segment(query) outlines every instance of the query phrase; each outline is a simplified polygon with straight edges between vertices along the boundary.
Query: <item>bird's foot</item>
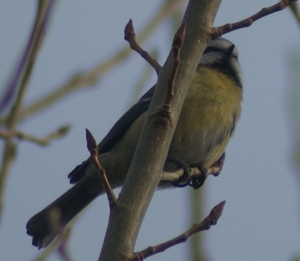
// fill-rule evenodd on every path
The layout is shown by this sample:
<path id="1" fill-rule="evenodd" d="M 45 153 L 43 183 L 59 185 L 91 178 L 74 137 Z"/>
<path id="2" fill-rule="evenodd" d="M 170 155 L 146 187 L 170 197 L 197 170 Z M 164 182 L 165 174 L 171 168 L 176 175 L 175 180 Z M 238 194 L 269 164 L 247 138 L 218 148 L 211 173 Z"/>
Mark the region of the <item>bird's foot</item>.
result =
<path id="1" fill-rule="evenodd" d="M 183 169 L 184 171 L 183 175 L 176 181 L 171 181 L 172 185 L 176 187 L 185 187 L 190 184 L 191 180 L 191 170 L 190 166 L 183 161 L 177 158 L 176 158 L 169 156 L 167 157 L 167 161 L 168 161 L 177 165 L 178 167 Z"/>

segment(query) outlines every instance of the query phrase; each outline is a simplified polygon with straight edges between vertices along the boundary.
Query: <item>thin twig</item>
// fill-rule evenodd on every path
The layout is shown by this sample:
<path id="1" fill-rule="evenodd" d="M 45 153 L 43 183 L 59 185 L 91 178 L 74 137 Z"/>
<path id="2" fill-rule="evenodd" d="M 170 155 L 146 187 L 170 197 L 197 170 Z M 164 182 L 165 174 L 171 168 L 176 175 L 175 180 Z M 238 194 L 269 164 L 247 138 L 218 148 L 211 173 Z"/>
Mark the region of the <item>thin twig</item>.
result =
<path id="1" fill-rule="evenodd" d="M 117 200 L 108 180 L 105 169 L 102 167 L 100 163 L 98 158 L 99 152 L 97 144 L 93 136 L 90 131 L 86 128 L 86 133 L 87 147 L 91 155 L 91 160 L 93 163 L 96 169 L 107 195 L 109 202 L 110 208 L 111 208 L 116 204 Z"/>
<path id="2" fill-rule="evenodd" d="M 132 257 L 128 259 L 131 261 L 141 261 L 148 257 L 164 251 L 169 248 L 173 247 L 173 246 L 187 241 L 189 237 L 190 237 L 196 233 L 206 230 L 210 229 L 211 225 L 216 225 L 218 220 L 222 214 L 225 205 L 225 201 L 223 201 L 217 205 L 212 209 L 210 213 L 201 223 L 193 225 L 191 228 L 182 234 L 164 243 L 160 244 L 156 246 L 150 247 L 142 251 L 134 253 Z"/>
<path id="3" fill-rule="evenodd" d="M 235 23 L 228 23 L 224 25 L 219 27 L 215 27 L 212 32 L 214 38 L 219 37 L 229 32 L 239 29 L 251 26 L 254 22 L 266 16 L 271 14 L 282 10 L 289 6 L 293 3 L 297 1 L 298 0 L 281 0 L 280 2 L 272 6 L 264 8 L 262 10 L 255 14 L 247 18 Z"/>
<path id="4" fill-rule="evenodd" d="M 18 130 L 8 130 L 0 132 L 0 138 L 5 139 L 9 139 L 15 137 L 19 139 L 20 140 L 24 140 L 32 142 L 42 146 L 46 146 L 50 144 L 51 140 L 61 138 L 68 134 L 68 133 L 70 129 L 70 125 L 66 125 L 59 128 L 55 131 L 51 133 L 43 138 L 39 138 L 29 134 L 23 133 L 22 131 Z"/>
<path id="5" fill-rule="evenodd" d="M 136 36 L 134 29 L 132 20 L 131 18 L 125 27 L 124 34 L 124 38 L 130 45 L 131 49 L 139 53 L 155 70 L 157 74 L 158 76 L 162 67 L 155 59 L 154 60 L 151 56 L 147 51 L 143 50 L 137 42 L 136 39 L 135 34 Z"/>

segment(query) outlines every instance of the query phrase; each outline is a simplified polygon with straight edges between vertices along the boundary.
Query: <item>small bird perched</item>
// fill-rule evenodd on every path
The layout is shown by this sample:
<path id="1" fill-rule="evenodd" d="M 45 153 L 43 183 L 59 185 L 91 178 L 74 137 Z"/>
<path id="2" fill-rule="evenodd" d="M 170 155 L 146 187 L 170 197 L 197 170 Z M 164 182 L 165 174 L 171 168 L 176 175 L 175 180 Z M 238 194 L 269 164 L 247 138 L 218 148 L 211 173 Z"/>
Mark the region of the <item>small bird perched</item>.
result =
<path id="1" fill-rule="evenodd" d="M 234 131 L 241 112 L 242 90 L 241 76 L 237 50 L 234 44 L 223 38 L 216 38 L 209 43 L 202 56 L 191 82 L 168 153 L 168 158 L 164 167 L 164 171 L 171 171 L 177 168 L 174 163 L 181 163 L 187 166 L 199 166 L 202 172 L 216 162 L 224 151 Z M 105 193 L 102 184 L 91 161 L 88 159 L 72 171 L 68 176 L 73 187 L 29 220 L 26 226 L 28 235 L 33 237 L 32 244 L 40 249 L 48 246 L 59 233 L 62 227 L 66 226 L 77 214 L 99 195 Z M 119 119 L 99 145 L 99 161 L 106 171 L 110 183 L 113 189 L 123 184 L 131 162 L 154 91 L 155 85 L 132 107 Z M 170 183 L 160 182 L 159 187 L 170 187 Z"/>

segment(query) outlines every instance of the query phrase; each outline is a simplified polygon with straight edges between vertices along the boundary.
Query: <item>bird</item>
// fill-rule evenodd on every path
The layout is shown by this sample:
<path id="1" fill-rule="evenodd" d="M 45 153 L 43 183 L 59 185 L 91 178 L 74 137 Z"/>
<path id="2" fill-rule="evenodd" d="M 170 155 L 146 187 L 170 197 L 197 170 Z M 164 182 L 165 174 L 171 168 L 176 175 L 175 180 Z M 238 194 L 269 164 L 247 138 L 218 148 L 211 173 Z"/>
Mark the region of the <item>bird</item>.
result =
<path id="1" fill-rule="evenodd" d="M 229 40 L 219 37 L 209 42 L 201 57 L 188 90 L 168 152 L 168 157 L 164 166 L 164 171 L 170 171 L 180 167 L 180 163 L 186 166 L 199 166 L 203 172 L 219 159 L 225 150 L 228 143 L 234 133 L 236 126 L 241 114 L 241 105 L 243 97 L 243 91 L 241 70 L 238 58 L 238 52 L 236 46 Z M 67 175 L 73 187 L 31 218 L 26 224 L 27 234 L 32 237 L 32 245 L 39 249 L 47 247 L 67 224 L 82 210 L 97 197 L 105 192 L 104 191 L 101 181 L 91 161 L 87 159 Z M 144 94 L 115 124 L 108 133 L 98 145 L 99 151 L 99 160 L 106 172 L 112 188 L 116 188 L 123 185 L 140 135 L 155 88 L 155 84 L 151 89 Z M 171 182 L 161 181 L 157 187 L 172 187 Z M 186 185 L 191 183 L 188 176 Z M 199 185 L 193 185 L 200 187 L 203 182 Z"/>

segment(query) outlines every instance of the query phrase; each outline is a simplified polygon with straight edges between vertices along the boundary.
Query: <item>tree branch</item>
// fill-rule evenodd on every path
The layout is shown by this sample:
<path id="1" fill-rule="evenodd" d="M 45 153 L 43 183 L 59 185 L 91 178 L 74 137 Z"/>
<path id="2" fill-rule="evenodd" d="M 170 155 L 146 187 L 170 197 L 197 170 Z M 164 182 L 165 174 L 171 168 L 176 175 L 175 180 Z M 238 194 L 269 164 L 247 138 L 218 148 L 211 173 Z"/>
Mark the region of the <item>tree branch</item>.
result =
<path id="1" fill-rule="evenodd" d="M 153 59 L 149 53 L 141 48 L 139 44 L 137 43 L 135 35 L 136 35 L 135 32 L 133 25 L 132 19 L 131 18 L 125 27 L 124 34 L 124 38 L 130 45 L 131 49 L 135 51 L 141 55 L 155 70 L 158 76 L 162 67 L 160 65 L 155 59 Z"/>
<path id="2" fill-rule="evenodd" d="M 99 149 L 95 140 L 93 136 L 90 131 L 86 128 L 86 133 L 87 147 L 91 155 L 91 160 L 95 167 L 103 186 L 107 195 L 110 207 L 111 208 L 115 205 L 117 201 L 114 193 L 108 180 L 105 169 L 102 167 L 99 161 L 98 157 L 99 153 Z"/>
<path id="3" fill-rule="evenodd" d="M 281 0 L 280 2 L 272 6 L 264 8 L 262 10 L 255 14 L 247 18 L 235 23 L 228 23 L 222 26 L 214 28 L 214 32 L 213 33 L 215 38 L 223 35 L 229 32 L 239 29 L 251 26 L 254 22 L 266 16 L 282 10 L 289 6 L 293 3 L 297 1 L 298 0 Z"/>
<path id="4" fill-rule="evenodd" d="M 179 68 L 175 82 L 175 94 L 171 109 L 172 113 L 172 124 L 166 125 L 160 123 L 155 116 L 164 103 L 166 95 L 166 90 L 167 82 L 171 72 L 173 60 L 173 56 L 172 51 L 169 55 L 167 60 L 160 73 L 154 96 L 152 100 L 139 142 L 124 185 L 121 191 L 118 201 L 118 208 L 113 208 L 110 212 L 110 216 L 107 231 L 99 260 L 103 261 L 106 260 L 113 261 L 123 260 L 131 256 L 133 251 L 137 236 L 144 216 L 161 177 L 161 172 L 166 159 L 169 147 L 177 122 L 182 105 L 193 75 L 203 51 L 206 45 L 211 39 L 210 31 L 220 2 L 219 0 L 190 0 L 183 21 L 186 22 L 186 37 L 181 52 L 181 65 Z"/>
<path id="5" fill-rule="evenodd" d="M 217 205 L 212 209 L 210 213 L 201 223 L 193 225 L 191 228 L 182 234 L 168 241 L 158 245 L 150 247 L 142 251 L 134 253 L 133 256 L 128 259 L 128 261 L 141 261 L 148 257 L 152 256 L 158 253 L 160 253 L 178 244 L 185 242 L 193 235 L 197 233 L 205 230 L 209 230 L 211 226 L 216 225 L 218 220 L 222 214 L 225 205 L 225 201 L 223 201 Z"/>
<path id="6" fill-rule="evenodd" d="M 9 139 L 15 137 L 19 139 L 20 140 L 24 140 L 29 141 L 42 146 L 46 146 L 49 145 L 50 141 L 54 139 L 58 139 L 63 137 L 68 134 L 70 127 L 70 125 L 66 125 L 59 128 L 55 131 L 43 138 L 39 138 L 29 134 L 23 133 L 22 131 L 18 130 L 8 130 L 0 132 L 0 138 L 5 139 Z"/>

